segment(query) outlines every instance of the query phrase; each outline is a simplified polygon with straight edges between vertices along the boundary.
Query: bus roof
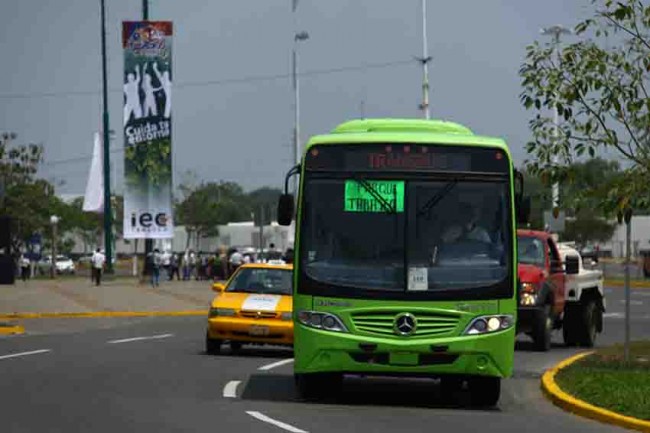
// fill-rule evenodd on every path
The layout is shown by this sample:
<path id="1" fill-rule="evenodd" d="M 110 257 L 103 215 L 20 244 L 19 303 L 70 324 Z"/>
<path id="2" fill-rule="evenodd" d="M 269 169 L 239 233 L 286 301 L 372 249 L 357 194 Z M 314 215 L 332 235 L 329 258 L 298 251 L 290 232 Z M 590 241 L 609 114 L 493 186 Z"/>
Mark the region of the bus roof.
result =
<path id="1" fill-rule="evenodd" d="M 469 128 L 457 123 L 440 120 L 384 118 L 386 119 L 360 119 L 344 122 L 333 129 L 330 134 L 317 135 L 310 138 L 307 148 L 314 145 L 331 144 L 400 142 L 407 143 L 425 143 L 487 146 L 501 148 L 509 154 L 509 150 L 504 140 L 500 138 L 475 135 Z"/>

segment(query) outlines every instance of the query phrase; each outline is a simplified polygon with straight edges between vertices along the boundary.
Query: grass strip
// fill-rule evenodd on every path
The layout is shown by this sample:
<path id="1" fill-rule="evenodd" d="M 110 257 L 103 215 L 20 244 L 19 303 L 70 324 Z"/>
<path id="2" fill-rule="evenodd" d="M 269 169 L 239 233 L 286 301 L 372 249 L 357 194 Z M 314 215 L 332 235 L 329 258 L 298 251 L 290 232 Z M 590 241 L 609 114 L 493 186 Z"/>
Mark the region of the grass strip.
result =
<path id="1" fill-rule="evenodd" d="M 555 378 L 559 386 L 566 392 L 577 398 L 597 406 L 628 416 L 650 421 L 650 341 L 632 342 L 630 353 L 630 363 L 624 363 L 623 346 L 617 345 L 597 350 L 593 355 L 588 356 L 569 366 L 559 371 Z"/>

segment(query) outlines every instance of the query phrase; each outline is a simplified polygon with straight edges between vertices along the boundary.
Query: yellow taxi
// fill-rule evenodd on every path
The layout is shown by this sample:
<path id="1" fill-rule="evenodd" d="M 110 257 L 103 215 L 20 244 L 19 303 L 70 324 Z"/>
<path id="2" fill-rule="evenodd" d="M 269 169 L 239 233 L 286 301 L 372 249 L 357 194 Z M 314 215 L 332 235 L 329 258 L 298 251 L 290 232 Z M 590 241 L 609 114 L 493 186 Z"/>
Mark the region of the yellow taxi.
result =
<path id="1" fill-rule="evenodd" d="M 240 266 L 226 284 L 216 283 L 211 287 L 217 294 L 211 304 L 209 313 L 206 340 L 206 352 L 210 354 L 218 354 L 226 340 L 233 351 L 238 351 L 244 343 L 262 344 L 293 345 L 292 298 L 292 274 L 293 266 L 289 264 L 273 264 L 255 263 Z"/>

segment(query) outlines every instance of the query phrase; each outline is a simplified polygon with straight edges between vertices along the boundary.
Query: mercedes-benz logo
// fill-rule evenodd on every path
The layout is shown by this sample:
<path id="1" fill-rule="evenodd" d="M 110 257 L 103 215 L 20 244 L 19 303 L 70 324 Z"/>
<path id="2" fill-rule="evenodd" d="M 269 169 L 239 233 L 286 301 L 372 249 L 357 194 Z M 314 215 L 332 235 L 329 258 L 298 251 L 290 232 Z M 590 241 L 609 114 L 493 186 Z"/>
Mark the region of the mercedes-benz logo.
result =
<path id="1" fill-rule="evenodd" d="M 412 335 L 416 331 L 417 325 L 417 320 L 412 314 L 408 313 L 402 313 L 395 318 L 394 325 L 394 331 L 397 335 L 406 336 Z"/>

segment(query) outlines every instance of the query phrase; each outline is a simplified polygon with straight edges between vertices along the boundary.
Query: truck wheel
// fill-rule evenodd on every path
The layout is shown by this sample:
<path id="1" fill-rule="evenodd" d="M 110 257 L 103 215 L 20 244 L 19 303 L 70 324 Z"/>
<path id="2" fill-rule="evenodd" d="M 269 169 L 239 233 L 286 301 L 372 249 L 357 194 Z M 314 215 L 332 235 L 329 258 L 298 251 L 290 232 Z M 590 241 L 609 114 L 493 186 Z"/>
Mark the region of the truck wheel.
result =
<path id="1" fill-rule="evenodd" d="M 572 347 L 578 345 L 578 338 L 576 334 L 576 328 L 577 324 L 576 317 L 576 309 L 573 307 L 566 306 L 565 311 L 563 325 L 562 329 L 563 333 L 563 339 L 566 346 Z"/>
<path id="2" fill-rule="evenodd" d="M 309 374 L 294 374 L 294 379 L 296 391 L 299 397 L 304 400 L 311 401 L 317 400 L 322 397 L 331 397 L 336 395 L 340 389 L 343 377 L 341 374 L 333 373 L 311 373 Z"/>
<path id="3" fill-rule="evenodd" d="M 580 345 L 584 347 L 593 347 L 595 343 L 597 332 L 597 327 L 598 315 L 600 313 L 596 304 L 593 300 L 589 300 L 583 307 L 581 314 L 579 327 L 580 331 Z"/>
<path id="4" fill-rule="evenodd" d="M 546 304 L 533 327 L 532 338 L 533 336 L 534 349 L 537 351 L 548 351 L 551 346 L 551 332 L 553 324 L 551 316 L 551 306 Z"/>
<path id="5" fill-rule="evenodd" d="M 210 355 L 218 355 L 220 352 L 222 342 L 223 341 L 215 339 L 211 339 L 206 333 L 206 338 L 205 347 L 206 353 Z"/>
<path id="6" fill-rule="evenodd" d="M 500 389 L 501 381 L 499 377 L 481 376 L 476 376 L 469 379 L 468 383 L 469 387 L 471 405 L 475 407 L 492 407 L 496 405 L 500 397 Z"/>

